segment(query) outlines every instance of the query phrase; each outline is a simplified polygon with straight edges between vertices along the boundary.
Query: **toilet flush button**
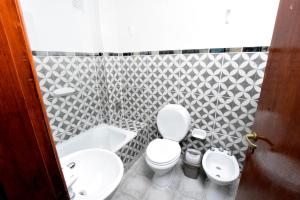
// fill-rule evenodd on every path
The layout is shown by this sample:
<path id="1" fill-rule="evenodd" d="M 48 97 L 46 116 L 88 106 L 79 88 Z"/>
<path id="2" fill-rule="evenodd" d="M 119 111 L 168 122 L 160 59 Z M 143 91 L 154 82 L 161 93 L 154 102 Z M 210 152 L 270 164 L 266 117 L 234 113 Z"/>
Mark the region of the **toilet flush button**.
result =
<path id="1" fill-rule="evenodd" d="M 206 138 L 206 131 L 205 131 L 201 129 L 193 129 L 192 133 L 192 137 L 203 140 Z"/>

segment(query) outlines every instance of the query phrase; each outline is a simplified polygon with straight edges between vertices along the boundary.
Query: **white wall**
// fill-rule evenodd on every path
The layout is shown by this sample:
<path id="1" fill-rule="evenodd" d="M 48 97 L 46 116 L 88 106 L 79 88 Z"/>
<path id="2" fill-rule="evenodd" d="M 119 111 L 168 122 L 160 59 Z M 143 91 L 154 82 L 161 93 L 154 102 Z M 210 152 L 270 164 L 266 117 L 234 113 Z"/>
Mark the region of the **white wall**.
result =
<path id="1" fill-rule="evenodd" d="M 20 0 L 27 31 L 30 42 L 31 48 L 33 50 L 58 51 L 81 52 L 97 52 L 102 51 L 101 37 L 99 37 L 100 30 L 98 6 L 99 0 L 83 0 L 83 10 L 72 7 L 72 0 Z"/>
<path id="2" fill-rule="evenodd" d="M 102 33 L 101 32 L 104 51 L 122 52 L 156 50 L 182 49 L 228 47 L 257 46 L 266 46 L 270 45 L 275 20 L 278 6 L 279 0 L 100 0 L 99 9 Z M 230 8 L 229 24 L 225 24 L 225 13 Z"/>
<path id="3" fill-rule="evenodd" d="M 32 50 L 86 52 L 95 52 L 102 51 L 121 52 L 182 49 L 228 47 L 257 46 L 266 46 L 270 45 L 279 0 L 82 0 L 84 4 L 84 10 L 78 10 L 72 6 L 72 0 L 20 0 L 23 12 Z M 225 14 L 227 10 L 231 11 L 228 24 L 225 23 Z"/>

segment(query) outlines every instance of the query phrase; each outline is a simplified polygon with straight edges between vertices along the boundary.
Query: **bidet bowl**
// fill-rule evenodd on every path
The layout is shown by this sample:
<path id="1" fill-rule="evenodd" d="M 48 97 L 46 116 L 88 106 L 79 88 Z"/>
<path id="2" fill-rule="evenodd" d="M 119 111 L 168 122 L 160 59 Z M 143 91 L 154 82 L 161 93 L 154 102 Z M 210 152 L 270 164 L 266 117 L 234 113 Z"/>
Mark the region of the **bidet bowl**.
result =
<path id="1" fill-rule="evenodd" d="M 233 155 L 229 155 L 227 150 L 221 151 L 217 149 L 213 150 L 210 150 L 206 151 L 204 155 L 202 160 L 202 164 L 203 168 L 207 175 L 210 180 L 216 184 L 221 185 L 227 185 L 233 183 L 239 176 L 240 171 L 238 163 L 236 159 Z"/>
<path id="2" fill-rule="evenodd" d="M 71 162 L 73 165 L 71 169 L 70 169 L 75 176 L 77 176 L 77 180 L 72 187 L 72 188 L 75 193 L 75 200 L 87 200 L 104 199 L 108 197 L 112 194 L 119 184 L 123 175 L 124 170 L 123 168 L 123 164 L 119 157 L 114 153 L 110 151 L 97 148 L 92 149 L 88 149 L 79 151 L 68 155 L 60 159 L 62 166 L 69 166 Z"/>

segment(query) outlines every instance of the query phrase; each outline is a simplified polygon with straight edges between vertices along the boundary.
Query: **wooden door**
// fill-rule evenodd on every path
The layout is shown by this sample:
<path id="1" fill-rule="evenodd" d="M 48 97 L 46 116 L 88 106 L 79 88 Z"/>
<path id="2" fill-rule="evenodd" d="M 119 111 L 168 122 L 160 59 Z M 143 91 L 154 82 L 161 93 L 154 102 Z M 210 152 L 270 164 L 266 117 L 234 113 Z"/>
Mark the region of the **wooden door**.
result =
<path id="1" fill-rule="evenodd" d="M 0 199 L 18 200 L 23 199 L 37 200 L 46 199 L 52 200 L 57 199 L 69 199 L 55 150 L 54 145 L 42 101 L 34 68 L 31 54 L 22 21 L 22 18 L 17 0 L 1 0 L 0 3 Z"/>
<path id="2" fill-rule="evenodd" d="M 260 138 L 256 142 L 257 148 L 253 154 L 248 153 L 237 196 L 238 200 L 289 200 L 300 199 L 300 0 L 281 0 L 278 12 L 267 66 L 257 113 L 255 119 L 254 130 Z"/>

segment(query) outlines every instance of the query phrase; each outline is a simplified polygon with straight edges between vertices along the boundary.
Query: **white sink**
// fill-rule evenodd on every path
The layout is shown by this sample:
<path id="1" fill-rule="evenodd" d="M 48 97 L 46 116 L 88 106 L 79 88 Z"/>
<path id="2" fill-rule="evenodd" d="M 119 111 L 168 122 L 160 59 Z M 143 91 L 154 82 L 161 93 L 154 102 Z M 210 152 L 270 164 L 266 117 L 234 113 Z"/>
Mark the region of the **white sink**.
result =
<path id="1" fill-rule="evenodd" d="M 225 185 L 233 183 L 239 176 L 239 172 L 240 174 L 238 163 L 236 159 L 233 155 L 229 155 L 227 151 L 221 151 L 217 149 L 213 149 L 215 150 L 210 150 L 206 151 L 203 157 L 202 162 L 203 168 L 207 175 L 210 180 L 215 183 L 219 185 Z"/>
<path id="2" fill-rule="evenodd" d="M 86 149 L 71 154 L 61 158 L 60 160 L 63 167 L 74 165 L 74 167 L 70 170 L 77 178 L 76 182 L 72 186 L 72 188 L 75 193 L 75 200 L 99 200 L 107 198 L 111 194 L 112 194 L 119 184 L 123 175 L 124 169 L 123 164 L 119 157 L 115 153 L 102 149 Z"/>

